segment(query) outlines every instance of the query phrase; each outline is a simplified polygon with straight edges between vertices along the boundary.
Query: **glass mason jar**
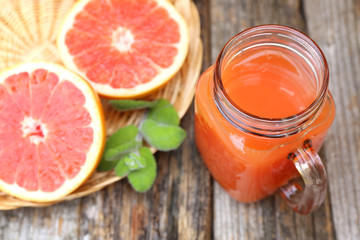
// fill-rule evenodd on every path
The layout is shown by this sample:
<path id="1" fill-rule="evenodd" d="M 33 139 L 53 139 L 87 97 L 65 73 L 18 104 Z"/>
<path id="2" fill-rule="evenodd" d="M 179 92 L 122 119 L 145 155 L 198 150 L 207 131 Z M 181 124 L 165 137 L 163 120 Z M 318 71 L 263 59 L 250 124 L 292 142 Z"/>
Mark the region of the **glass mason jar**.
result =
<path id="1" fill-rule="evenodd" d="M 253 202 L 273 194 L 278 191 L 291 207 L 299 213 L 306 214 L 315 209 L 322 203 L 325 197 L 327 182 L 326 172 L 320 158 L 317 154 L 335 117 L 335 105 L 328 89 L 329 75 L 327 62 L 319 47 L 308 37 L 295 29 L 278 25 L 263 25 L 248 29 L 234 36 L 222 49 L 214 65 L 202 74 L 197 84 L 195 96 L 195 128 L 196 144 L 205 163 L 215 180 L 235 199 L 242 202 Z"/>

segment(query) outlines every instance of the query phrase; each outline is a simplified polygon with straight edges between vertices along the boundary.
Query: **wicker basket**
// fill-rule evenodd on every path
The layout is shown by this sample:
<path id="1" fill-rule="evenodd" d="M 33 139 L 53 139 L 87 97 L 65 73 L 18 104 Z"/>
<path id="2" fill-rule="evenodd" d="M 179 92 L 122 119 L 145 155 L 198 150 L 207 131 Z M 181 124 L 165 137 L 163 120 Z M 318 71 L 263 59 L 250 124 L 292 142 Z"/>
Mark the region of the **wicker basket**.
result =
<path id="1" fill-rule="evenodd" d="M 57 32 L 66 14 L 73 4 L 75 0 L 0 0 L 0 70 L 21 62 L 35 60 L 44 60 L 52 62 L 61 63 L 55 43 Z M 173 3 L 188 22 L 190 35 L 190 49 L 186 60 L 182 68 L 166 86 L 162 89 L 150 96 L 150 98 L 164 98 L 169 100 L 175 107 L 182 118 L 193 100 L 195 85 L 200 72 L 202 60 L 202 43 L 200 37 L 200 21 L 198 12 L 194 3 L 190 0 L 172 0 Z M 69 195 L 55 202 L 47 203 L 39 203 L 24 201 L 10 196 L 0 191 L 0 209 L 4 210 L 22 207 L 36 207 L 47 206 L 59 202 L 78 198 L 90 194 L 103 188 L 121 179 L 115 175 L 113 171 L 108 172 L 96 172 L 81 186 L 75 191 Z M 121 127 L 130 124 L 138 124 L 143 113 L 142 111 L 136 111 L 121 113 L 108 106 L 107 101 L 102 99 L 105 114 L 107 130 L 107 134 L 111 134 Z"/>

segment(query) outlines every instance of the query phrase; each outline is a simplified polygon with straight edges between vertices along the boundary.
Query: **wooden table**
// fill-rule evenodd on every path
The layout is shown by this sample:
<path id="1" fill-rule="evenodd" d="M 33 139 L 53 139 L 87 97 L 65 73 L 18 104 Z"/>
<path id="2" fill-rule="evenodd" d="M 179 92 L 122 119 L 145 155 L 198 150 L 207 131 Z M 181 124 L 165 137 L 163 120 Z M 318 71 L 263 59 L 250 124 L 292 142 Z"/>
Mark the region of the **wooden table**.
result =
<path id="1" fill-rule="evenodd" d="M 215 61 L 217 54 L 228 39 L 240 31 L 251 26 L 268 23 L 276 23 L 290 26 L 305 32 L 317 42 L 324 52 L 330 65 L 330 89 L 337 105 L 337 115 L 321 153 L 327 169 L 329 180 L 327 197 L 320 209 L 307 216 L 298 215 L 288 208 L 279 196 L 274 196 L 253 204 L 244 204 L 235 202 L 212 180 L 197 151 L 194 141 L 194 114 L 192 105 L 182 122 L 182 126 L 187 130 L 188 136 L 181 148 L 174 152 L 156 154 L 159 166 L 157 179 L 153 188 L 145 194 L 136 194 L 125 180 L 118 182 L 90 196 L 44 208 L 26 208 L 0 212 L 0 240 L 21 239 L 163 239 L 228 239 L 322 239 L 356 240 L 360 239 L 360 73 L 360 1 L 351 0 L 196 0 L 195 2 L 200 12 L 202 24 L 202 37 L 204 45 L 204 70 Z"/>

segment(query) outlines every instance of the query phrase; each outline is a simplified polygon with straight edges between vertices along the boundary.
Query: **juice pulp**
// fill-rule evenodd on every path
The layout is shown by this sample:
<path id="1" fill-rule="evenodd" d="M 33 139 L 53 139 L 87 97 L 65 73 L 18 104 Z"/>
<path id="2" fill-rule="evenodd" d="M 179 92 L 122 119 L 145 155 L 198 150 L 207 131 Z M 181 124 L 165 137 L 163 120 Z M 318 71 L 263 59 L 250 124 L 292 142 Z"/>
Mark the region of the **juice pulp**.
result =
<path id="1" fill-rule="evenodd" d="M 272 138 L 260 136 L 245 132 L 235 127 L 224 118 L 216 107 L 213 98 L 213 65 L 199 78 L 195 96 L 195 127 L 196 143 L 204 161 L 212 175 L 223 188 L 234 198 L 243 202 L 250 202 L 258 200 L 271 194 L 298 174 L 292 162 L 287 159 L 288 154 L 303 146 L 304 140 L 311 139 L 314 147 L 318 151 L 334 118 L 335 111 L 333 101 L 329 92 L 326 98 L 324 105 L 316 119 L 304 130 L 294 135 L 281 138 Z M 287 49 L 269 46 L 250 49 L 229 59 L 222 66 L 221 77 L 225 91 L 236 106 L 243 111 L 256 116 L 266 118 L 285 118 L 296 114 L 304 110 L 315 100 L 317 92 L 314 73 L 301 57 Z"/>

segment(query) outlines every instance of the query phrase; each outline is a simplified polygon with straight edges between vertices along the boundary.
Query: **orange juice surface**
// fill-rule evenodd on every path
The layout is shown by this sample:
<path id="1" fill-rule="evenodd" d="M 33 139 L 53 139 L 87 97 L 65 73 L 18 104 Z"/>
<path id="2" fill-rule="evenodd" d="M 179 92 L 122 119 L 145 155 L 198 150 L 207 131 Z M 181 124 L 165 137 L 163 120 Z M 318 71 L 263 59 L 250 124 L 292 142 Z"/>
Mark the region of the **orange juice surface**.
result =
<path id="1" fill-rule="evenodd" d="M 330 93 L 326 98 L 320 113 L 314 121 L 304 130 L 294 135 L 278 138 L 259 136 L 241 130 L 227 121 L 217 108 L 213 99 L 213 73 L 214 67 L 212 66 L 199 78 L 195 98 L 195 127 L 196 143 L 204 161 L 215 179 L 232 197 L 240 201 L 249 202 L 258 200 L 273 193 L 291 179 L 297 176 L 297 172 L 292 162 L 287 159 L 288 154 L 303 146 L 305 140 L 310 139 L 315 149 L 319 150 L 328 129 L 333 121 L 335 112 Z M 299 113 L 304 110 L 314 102 L 317 92 L 314 71 L 307 65 L 301 63 L 305 61 L 298 55 L 284 48 L 269 46 L 265 46 L 247 50 L 226 60 L 226 64 L 221 65 L 221 79 L 226 93 L 236 107 L 246 113 L 263 118 L 285 118 Z"/>
<path id="2" fill-rule="evenodd" d="M 268 118 L 282 118 L 297 114 L 310 105 L 316 99 L 316 90 L 312 80 L 314 75 L 306 65 L 301 65 L 297 66 L 298 56 L 287 51 L 282 50 L 257 48 L 253 50 L 250 49 L 240 56 L 234 58 L 230 63 L 225 66 L 222 77 L 225 90 L 234 103 L 243 110 L 256 116 Z"/>

